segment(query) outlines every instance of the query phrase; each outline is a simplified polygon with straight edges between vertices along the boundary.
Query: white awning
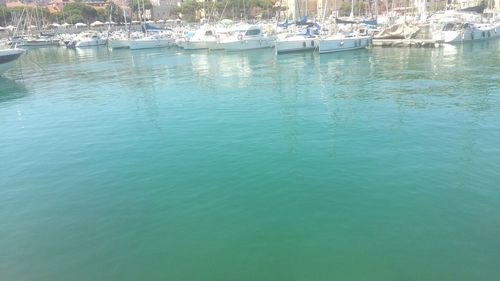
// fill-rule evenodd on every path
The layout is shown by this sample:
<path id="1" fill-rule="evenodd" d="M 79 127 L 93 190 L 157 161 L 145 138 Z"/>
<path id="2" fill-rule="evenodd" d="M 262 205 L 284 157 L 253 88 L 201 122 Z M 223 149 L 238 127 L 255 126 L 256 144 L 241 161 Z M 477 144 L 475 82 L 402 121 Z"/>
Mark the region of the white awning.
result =
<path id="1" fill-rule="evenodd" d="M 96 21 L 92 23 L 91 22 L 90 26 L 101 26 L 105 24 L 99 21 Z"/>

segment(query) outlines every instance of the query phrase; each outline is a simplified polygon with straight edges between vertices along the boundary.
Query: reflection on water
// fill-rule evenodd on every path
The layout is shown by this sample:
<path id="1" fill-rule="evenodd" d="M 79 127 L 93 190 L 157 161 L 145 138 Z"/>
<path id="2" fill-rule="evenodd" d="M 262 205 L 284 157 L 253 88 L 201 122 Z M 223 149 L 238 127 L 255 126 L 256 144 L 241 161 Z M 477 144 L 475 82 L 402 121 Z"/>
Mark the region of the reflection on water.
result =
<path id="1" fill-rule="evenodd" d="M 378 48 L 320 55 L 312 52 L 287 54 L 276 56 L 271 49 L 242 52 L 185 52 L 177 49 L 125 50 L 109 51 L 106 47 L 79 49 L 52 48 L 32 49 L 21 59 L 22 78 L 33 81 L 27 84 L 36 89 L 51 89 L 54 95 L 60 93 L 69 98 L 95 97 L 99 90 L 110 86 L 136 90 L 153 96 L 191 85 L 199 89 L 208 89 L 214 93 L 239 90 L 240 94 L 266 92 L 270 99 L 273 92 L 277 97 L 313 95 L 319 93 L 323 98 L 338 99 L 391 99 L 402 105 L 415 106 L 426 106 L 441 101 L 431 97 L 450 96 L 464 96 L 452 106 L 470 106 L 470 102 L 476 103 L 475 109 L 498 107 L 496 103 L 478 106 L 489 98 L 479 100 L 478 95 L 484 97 L 498 90 L 499 66 L 492 58 L 498 58 L 499 40 L 474 44 L 448 45 L 435 49 L 413 48 Z M 54 83 L 36 83 L 47 79 Z M 481 93 L 475 93 L 478 86 L 482 87 Z M 85 93 L 90 84 L 92 89 Z"/>
<path id="2" fill-rule="evenodd" d="M 24 84 L 15 81 L 4 77 L 0 77 L 0 103 L 24 97 L 28 95 L 28 91 L 24 85 Z"/>
<path id="3" fill-rule="evenodd" d="M 458 49 L 456 45 L 446 44 L 444 44 L 442 48 L 443 52 L 443 60 L 446 64 L 447 62 L 446 66 L 452 67 L 456 64 L 453 63 L 457 60 L 459 54 L 458 53 Z"/>

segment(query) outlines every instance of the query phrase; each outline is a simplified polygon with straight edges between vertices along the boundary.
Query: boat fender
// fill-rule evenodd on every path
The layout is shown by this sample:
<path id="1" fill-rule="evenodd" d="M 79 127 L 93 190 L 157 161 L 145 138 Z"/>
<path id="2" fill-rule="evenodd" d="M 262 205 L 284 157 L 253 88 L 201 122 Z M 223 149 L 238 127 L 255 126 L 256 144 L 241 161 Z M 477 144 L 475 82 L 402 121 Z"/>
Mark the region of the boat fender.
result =
<path id="1" fill-rule="evenodd" d="M 482 35 L 483 39 L 485 36 L 485 32 L 483 30 Z"/>
<path id="2" fill-rule="evenodd" d="M 304 41 L 302 45 L 303 45 L 303 48 L 306 48 L 306 42 Z"/>
<path id="3" fill-rule="evenodd" d="M 489 30 L 487 33 L 488 37 L 492 36 L 491 35 Z"/>
<path id="4" fill-rule="evenodd" d="M 241 41 L 243 39 L 243 35 L 242 34 L 238 34 L 237 39 Z"/>
<path id="5" fill-rule="evenodd" d="M 474 40 L 474 35 L 472 31 L 471 34 L 471 40 Z"/>
<path id="6" fill-rule="evenodd" d="M 314 41 L 315 40 L 311 40 L 311 46 L 314 47 L 315 46 Z"/>
<path id="7" fill-rule="evenodd" d="M 343 46 L 344 44 L 343 40 L 342 42 L 341 40 L 339 43 L 339 46 Z"/>

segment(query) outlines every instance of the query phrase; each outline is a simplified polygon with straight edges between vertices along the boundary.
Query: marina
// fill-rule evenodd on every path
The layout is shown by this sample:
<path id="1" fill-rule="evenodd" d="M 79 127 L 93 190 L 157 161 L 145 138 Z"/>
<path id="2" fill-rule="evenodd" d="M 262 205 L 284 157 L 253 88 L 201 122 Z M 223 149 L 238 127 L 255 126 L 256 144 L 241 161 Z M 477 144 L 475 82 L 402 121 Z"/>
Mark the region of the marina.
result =
<path id="1" fill-rule="evenodd" d="M 287 280 L 308 281 L 350 280 L 391 281 L 408 280 L 445 281 L 497 280 L 500 275 L 498 247 L 500 208 L 500 43 L 498 18 L 492 12 L 479 16 L 463 9 L 445 10 L 427 16 L 401 15 L 404 8 L 379 6 L 378 11 L 399 11 L 397 18 L 381 12 L 376 20 L 366 16 L 338 17 L 322 11 L 317 18 L 297 17 L 244 20 L 221 20 L 220 13 L 203 22 L 160 19 L 125 18 L 127 24 L 107 15 L 88 22 L 66 12 L 63 20 L 45 22 L 43 32 L 3 22 L 0 75 L 0 281 L 101 280 L 144 281 L 163 280 L 194 281 L 216 280 L 261 281 Z M 237 18 L 252 10 L 217 2 L 204 4 L 203 11 L 218 9 Z M 131 12 L 114 7 L 115 17 Z M 353 5 L 343 10 L 358 15 Z M 295 10 L 307 14 L 311 6 Z"/>

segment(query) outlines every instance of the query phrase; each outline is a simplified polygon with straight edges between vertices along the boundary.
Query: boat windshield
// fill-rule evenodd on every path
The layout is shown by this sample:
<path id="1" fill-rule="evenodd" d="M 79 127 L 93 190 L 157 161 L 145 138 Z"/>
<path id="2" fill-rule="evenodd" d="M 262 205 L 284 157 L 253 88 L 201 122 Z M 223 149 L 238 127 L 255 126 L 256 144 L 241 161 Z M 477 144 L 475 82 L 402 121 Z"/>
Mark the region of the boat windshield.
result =
<path id="1" fill-rule="evenodd" d="M 260 33 L 260 29 L 249 29 L 251 30 L 247 30 L 245 34 L 247 36 L 252 36 L 259 35 Z"/>
<path id="2" fill-rule="evenodd" d="M 457 29 L 457 27 L 455 23 L 448 23 L 444 25 L 442 30 L 445 31 L 453 31 Z"/>

